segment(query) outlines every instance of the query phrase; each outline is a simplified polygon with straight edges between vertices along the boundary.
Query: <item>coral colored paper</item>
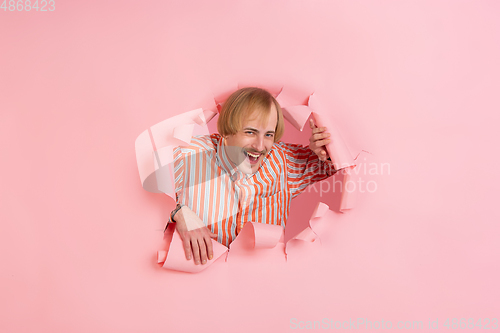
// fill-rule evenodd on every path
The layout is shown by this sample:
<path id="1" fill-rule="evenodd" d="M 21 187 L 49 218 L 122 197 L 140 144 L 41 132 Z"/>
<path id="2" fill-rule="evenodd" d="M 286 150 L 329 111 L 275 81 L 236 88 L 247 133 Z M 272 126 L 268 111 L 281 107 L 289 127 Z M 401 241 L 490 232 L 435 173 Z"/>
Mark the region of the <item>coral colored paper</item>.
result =
<path id="1" fill-rule="evenodd" d="M 284 230 L 282 226 L 273 225 L 251 222 L 247 222 L 238 235 L 230 245 L 230 249 L 233 251 L 238 248 L 251 249 L 267 248 L 268 249 L 274 248 L 280 241 L 283 241 L 284 235 Z"/>
<path id="2" fill-rule="evenodd" d="M 2 156 L 0 198 L 2 270 L 1 278 L 2 312 L 0 332 L 94 333 L 257 332 L 347 332 L 333 324 L 365 321 L 352 332 L 494 332 L 492 318 L 500 319 L 500 212 L 498 202 L 500 157 L 498 147 L 500 56 L 500 0 L 459 1 L 447 0 L 324 1 L 88 1 L 46 1 L 45 12 L 28 6 L 28 1 L 6 1 L 0 13 L 0 141 Z M 337 181 L 334 193 L 308 191 L 293 200 L 287 227 L 291 238 L 305 227 L 318 200 L 327 203 L 334 212 L 326 212 L 330 229 L 319 240 L 288 248 L 288 262 L 278 256 L 280 243 L 260 257 L 233 256 L 226 264 L 223 254 L 211 267 L 195 275 L 162 269 L 156 262 L 156 251 L 166 249 L 163 230 L 174 200 L 144 190 L 135 163 L 134 140 L 150 126 L 182 112 L 202 107 L 208 123 L 207 110 L 218 111 L 213 101 L 216 94 L 234 91 L 238 81 L 295 88 L 301 91 L 290 105 L 306 104 L 312 90 L 321 99 L 349 147 L 353 157 L 364 148 L 371 154 L 355 159 L 354 175 L 371 184 L 371 192 L 356 192 L 356 210 L 339 215 L 341 171 L 327 182 Z M 299 132 L 288 123 L 283 141 L 305 143 L 310 129 Z M 297 321 L 312 321 L 332 319 L 329 329 L 300 329 Z M 145 160 L 155 177 L 155 146 L 148 134 Z M 475 328 L 461 329 L 472 318 Z M 390 164 L 390 173 L 380 171 L 380 166 Z M 408 327 L 422 320 L 423 328 Z M 369 173 L 376 164 L 378 172 Z M 208 126 L 213 130 L 216 118 Z"/>
<path id="3" fill-rule="evenodd" d="M 330 133 L 330 143 L 325 146 L 336 170 L 343 169 L 343 181 L 340 208 L 341 212 L 354 207 L 356 191 L 357 187 L 355 185 L 352 191 L 347 188 L 351 184 L 356 184 L 352 169 L 356 166 L 355 162 L 342 137 L 330 117 L 321 106 L 316 96 L 313 93 L 309 98 L 308 104 L 313 111 L 312 114 L 317 127 L 326 127 L 328 132 Z"/>
<path id="4" fill-rule="evenodd" d="M 214 240 L 211 240 L 213 248 L 213 252 L 214 256 L 213 259 L 207 261 L 207 263 L 203 265 L 202 264 L 196 265 L 193 257 L 189 260 L 186 259 L 182 241 L 178 232 L 174 229 L 168 251 L 158 251 L 158 263 L 163 263 L 163 268 L 190 273 L 195 273 L 200 272 L 213 264 L 220 257 L 227 253 L 228 248 Z"/>
<path id="5" fill-rule="evenodd" d="M 138 168 L 141 181 L 143 188 L 151 192 L 158 193 L 162 192 L 174 198 L 176 194 L 171 191 L 174 187 L 172 168 L 169 164 L 173 162 L 172 147 L 189 145 L 192 135 L 204 135 L 209 134 L 206 124 L 205 114 L 213 119 L 214 113 L 210 111 L 206 112 L 201 109 L 197 109 L 174 116 L 154 125 L 148 130 L 142 132 L 136 140 L 135 148 Z M 171 177 L 167 177 L 170 173 Z"/>
<path id="6" fill-rule="evenodd" d="M 175 183 L 173 167 L 173 149 L 176 145 L 181 146 L 188 145 L 194 135 L 202 135 L 207 134 L 207 119 L 211 119 L 215 116 L 215 112 L 210 110 L 196 109 L 165 120 L 151 127 L 150 131 L 143 132 L 136 140 L 136 154 L 140 177 L 145 189 L 152 192 L 163 192 L 175 201 Z M 278 101 L 284 105 L 283 110 L 285 118 L 298 129 L 302 130 L 312 112 L 318 126 L 328 126 L 333 142 L 328 145 L 327 149 L 333 162 L 337 169 L 344 168 L 344 175 L 343 190 L 341 198 L 341 212 L 354 206 L 353 194 L 348 191 L 349 183 L 354 177 L 351 171 L 355 164 L 344 142 L 328 116 L 320 114 L 321 107 L 314 94 L 308 97 L 308 105 L 294 105 L 293 98 L 286 89 L 282 89 L 277 97 Z M 229 253 L 244 253 L 248 256 L 254 251 L 261 253 L 261 249 L 277 249 L 277 244 L 282 249 L 297 246 L 297 242 L 315 242 L 318 237 L 317 232 L 325 222 L 323 217 L 329 206 L 319 202 L 307 227 L 284 245 L 284 227 L 257 223 L 247 223 L 230 246 Z M 181 239 L 177 232 L 169 229 L 171 240 L 168 251 L 158 251 L 158 262 L 163 264 L 164 268 L 192 273 L 202 271 L 212 264 L 216 260 L 210 259 L 206 265 L 194 265 L 194 260 L 186 261 Z M 228 248 L 213 240 L 215 259 L 219 258 Z M 213 100 L 219 109 L 224 100 Z"/>
<path id="7" fill-rule="evenodd" d="M 312 215 L 308 226 L 285 244 L 283 243 L 284 237 L 284 230 L 282 226 L 271 225 L 251 222 L 246 223 L 238 235 L 228 248 L 214 240 L 212 242 L 214 254 L 214 258 L 210 260 L 204 265 L 195 265 L 193 259 L 186 260 L 182 242 L 180 236 L 171 224 L 167 230 L 165 238 L 171 240 L 168 244 L 168 249 L 157 252 L 158 263 L 163 264 L 162 268 L 191 273 L 201 272 L 210 266 L 219 258 L 228 251 L 226 260 L 230 260 L 234 256 L 238 258 L 246 257 L 247 258 L 253 257 L 257 260 L 266 257 L 266 251 L 280 251 L 283 255 L 287 254 L 287 260 L 290 253 L 300 253 L 293 250 L 311 246 L 315 249 L 315 245 L 306 245 L 304 244 L 316 243 L 319 237 L 328 227 L 330 219 L 327 217 L 327 213 L 331 212 L 326 204 L 319 202 Z M 293 254 L 302 257 L 304 256 L 300 254 Z"/>

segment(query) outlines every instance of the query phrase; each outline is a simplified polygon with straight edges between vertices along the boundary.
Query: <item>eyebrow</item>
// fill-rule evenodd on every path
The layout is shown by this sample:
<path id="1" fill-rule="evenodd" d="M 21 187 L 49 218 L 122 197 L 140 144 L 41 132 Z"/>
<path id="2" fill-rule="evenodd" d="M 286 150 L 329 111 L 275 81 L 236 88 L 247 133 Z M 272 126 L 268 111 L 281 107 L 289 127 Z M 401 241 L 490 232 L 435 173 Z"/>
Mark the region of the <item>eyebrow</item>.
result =
<path id="1" fill-rule="evenodd" d="M 257 132 L 259 132 L 257 129 L 249 127 L 247 127 L 242 130 L 251 130 Z M 265 132 L 268 133 L 273 133 L 274 135 L 275 131 L 272 130 L 270 131 Z"/>

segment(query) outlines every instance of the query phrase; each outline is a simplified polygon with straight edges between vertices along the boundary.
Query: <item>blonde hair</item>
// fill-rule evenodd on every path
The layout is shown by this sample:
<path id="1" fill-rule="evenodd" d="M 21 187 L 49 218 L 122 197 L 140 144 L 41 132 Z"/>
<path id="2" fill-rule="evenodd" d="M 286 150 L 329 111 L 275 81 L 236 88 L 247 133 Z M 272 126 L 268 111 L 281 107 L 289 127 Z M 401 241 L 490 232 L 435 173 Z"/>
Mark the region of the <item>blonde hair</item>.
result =
<path id="1" fill-rule="evenodd" d="M 282 136 L 284 132 L 284 122 L 281 107 L 274 97 L 267 91 L 263 89 L 255 87 L 247 87 L 238 90 L 230 95 L 224 104 L 220 112 L 217 124 L 217 130 L 222 136 L 233 135 L 242 129 L 242 122 L 257 111 L 261 122 L 267 121 L 271 112 L 273 102 L 277 111 L 277 123 L 273 142 L 277 142 Z"/>

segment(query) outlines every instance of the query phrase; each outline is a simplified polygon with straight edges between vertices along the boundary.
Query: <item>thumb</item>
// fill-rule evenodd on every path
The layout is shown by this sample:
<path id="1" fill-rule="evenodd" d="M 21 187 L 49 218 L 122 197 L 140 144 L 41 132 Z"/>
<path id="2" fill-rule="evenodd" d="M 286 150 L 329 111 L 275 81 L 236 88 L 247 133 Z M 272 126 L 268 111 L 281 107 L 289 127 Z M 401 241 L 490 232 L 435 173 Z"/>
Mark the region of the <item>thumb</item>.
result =
<path id="1" fill-rule="evenodd" d="M 214 233 L 210 232 L 209 233 L 211 238 L 218 238 L 218 235 Z"/>

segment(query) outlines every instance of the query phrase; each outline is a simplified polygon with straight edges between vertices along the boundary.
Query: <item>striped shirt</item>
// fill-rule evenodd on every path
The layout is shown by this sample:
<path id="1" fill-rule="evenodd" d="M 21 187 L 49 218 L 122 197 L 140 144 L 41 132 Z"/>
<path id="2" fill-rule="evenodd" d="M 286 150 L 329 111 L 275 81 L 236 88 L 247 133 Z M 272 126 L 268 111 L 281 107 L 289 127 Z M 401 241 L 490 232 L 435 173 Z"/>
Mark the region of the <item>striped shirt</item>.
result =
<path id="1" fill-rule="evenodd" d="M 253 174 L 244 174 L 231 163 L 224 148 L 223 138 L 220 134 L 193 137 L 189 146 L 174 148 L 174 169 L 177 203 L 187 206 L 195 212 L 213 233 L 218 234 L 218 242 L 227 246 L 233 241 L 247 221 L 285 226 L 290 209 L 291 200 L 303 191 L 309 185 L 327 178 L 335 172 L 331 161 L 322 162 L 313 151 L 300 145 L 278 142 L 274 144 L 263 160 L 257 172 Z"/>

